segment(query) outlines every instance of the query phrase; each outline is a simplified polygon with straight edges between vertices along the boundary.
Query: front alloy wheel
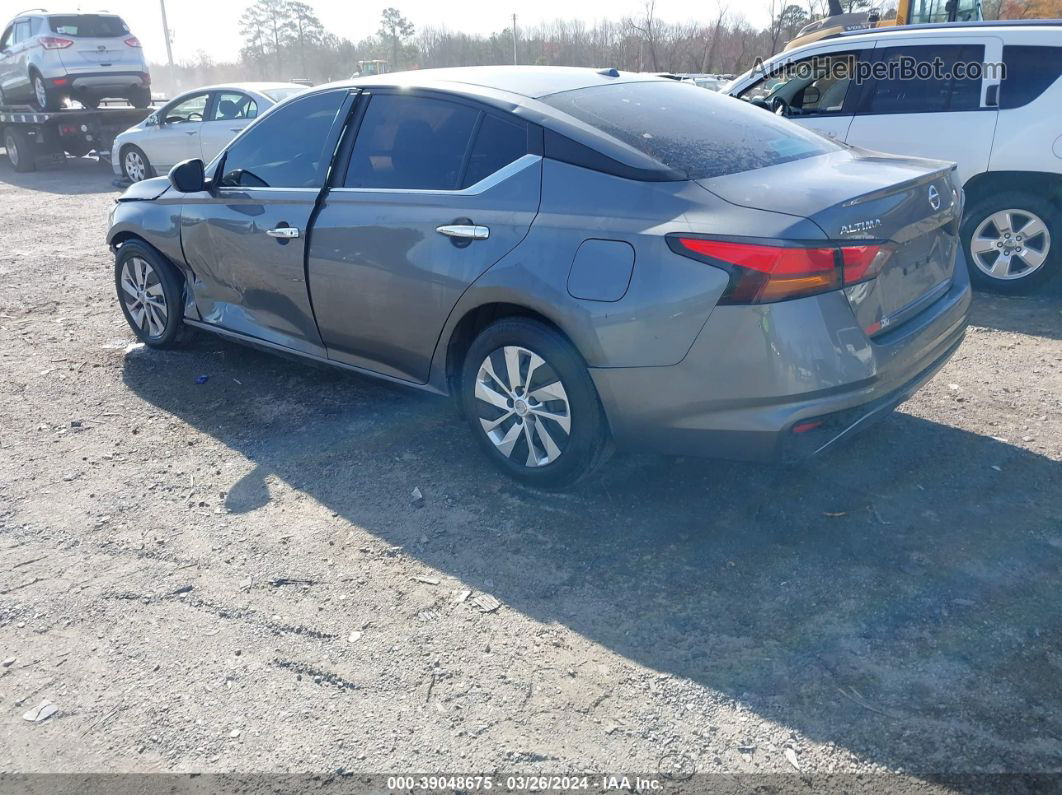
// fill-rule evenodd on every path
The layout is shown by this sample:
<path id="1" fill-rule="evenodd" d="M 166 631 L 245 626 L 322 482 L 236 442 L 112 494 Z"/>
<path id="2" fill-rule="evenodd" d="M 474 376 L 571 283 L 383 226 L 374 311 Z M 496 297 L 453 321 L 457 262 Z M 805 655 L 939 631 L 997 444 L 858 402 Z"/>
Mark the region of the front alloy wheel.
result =
<path id="1" fill-rule="evenodd" d="M 570 341 L 555 328 L 538 320 L 524 317 L 512 317 L 499 320 L 482 330 L 464 355 L 459 385 L 462 408 L 481 447 L 500 470 L 528 486 L 553 489 L 571 486 L 602 464 L 611 448 L 604 412 L 585 362 Z"/>
<path id="2" fill-rule="evenodd" d="M 183 323 L 184 294 L 183 280 L 176 268 L 162 255 L 141 240 L 131 240 L 120 245 L 115 264 L 115 282 L 117 294 L 124 316 L 137 337 L 147 345 L 154 348 L 167 348 L 179 346 L 190 338 L 192 330 Z"/>
<path id="3" fill-rule="evenodd" d="M 539 355 L 524 347 L 509 345 L 494 351 L 484 359 L 477 374 L 475 386 L 480 425 L 495 448 L 505 457 L 531 468 L 546 466 L 557 461 L 563 454 L 568 444 L 572 428 L 572 416 L 566 390 L 558 375 Z"/>
<path id="4" fill-rule="evenodd" d="M 154 340 L 161 338 L 166 328 L 169 315 L 169 310 L 160 276 L 146 259 L 138 256 L 131 256 L 123 263 L 121 277 L 122 299 L 136 327 L 144 337 Z"/>

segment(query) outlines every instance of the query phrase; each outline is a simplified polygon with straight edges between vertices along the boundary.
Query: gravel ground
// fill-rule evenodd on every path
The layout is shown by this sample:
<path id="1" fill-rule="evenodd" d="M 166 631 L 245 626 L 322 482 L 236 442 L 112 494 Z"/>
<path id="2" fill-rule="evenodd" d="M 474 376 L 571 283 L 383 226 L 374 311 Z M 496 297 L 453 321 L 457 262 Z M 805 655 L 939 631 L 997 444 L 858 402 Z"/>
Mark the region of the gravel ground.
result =
<path id="1" fill-rule="evenodd" d="M 794 469 L 633 455 L 616 456 L 603 476 L 569 494 L 543 496 L 496 477 L 448 402 L 374 381 L 267 355 L 205 335 L 179 353 L 136 349 L 114 300 L 111 256 L 101 241 L 114 190 L 103 166 L 81 159 L 62 169 L 21 176 L 0 167 L 0 657 L 0 771 L 658 771 L 671 765 L 704 772 L 900 772 L 918 782 L 944 772 L 1062 772 L 1062 289 L 1032 299 L 977 297 L 970 334 L 954 361 L 895 416 L 822 460 Z M 32 724 L 22 715 L 46 699 L 59 708 L 49 720 Z"/>

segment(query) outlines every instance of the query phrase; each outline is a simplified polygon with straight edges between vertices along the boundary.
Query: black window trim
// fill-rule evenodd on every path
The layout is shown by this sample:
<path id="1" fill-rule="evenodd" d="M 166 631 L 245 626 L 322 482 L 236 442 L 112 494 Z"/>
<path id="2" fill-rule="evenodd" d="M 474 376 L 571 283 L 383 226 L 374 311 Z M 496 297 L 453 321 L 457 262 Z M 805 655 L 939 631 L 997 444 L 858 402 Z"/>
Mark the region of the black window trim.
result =
<path id="1" fill-rule="evenodd" d="M 892 111 L 868 111 L 864 109 L 866 104 L 872 97 L 879 81 L 873 78 L 865 82 L 858 93 L 858 103 L 854 106 L 852 116 L 861 117 L 904 115 L 922 115 L 944 113 L 996 112 L 1000 109 L 995 106 L 985 106 L 983 102 L 985 95 L 985 77 L 982 75 L 978 97 L 978 107 L 964 110 L 914 110 Z M 872 63 L 877 63 L 883 61 L 888 50 L 907 49 L 915 47 L 929 48 L 952 47 L 982 47 L 982 62 L 987 55 L 988 44 L 982 40 L 966 40 L 958 39 L 953 43 L 934 42 L 930 43 L 920 43 L 915 39 L 905 42 L 890 42 L 877 47 L 873 50 Z"/>
<path id="2" fill-rule="evenodd" d="M 473 195 L 481 192 L 490 186 L 484 184 L 522 159 L 518 159 L 469 186 L 461 188 L 482 121 L 489 115 L 517 126 L 525 126 L 527 133 L 527 156 L 543 157 L 542 128 L 535 124 L 513 113 L 507 113 L 475 99 L 444 91 L 424 88 L 405 89 L 387 86 L 378 88 L 368 87 L 360 91 L 352 121 L 341 147 L 333 171 L 329 190 L 374 193 L 391 193 L 396 192 L 432 195 Z M 463 105 L 479 112 L 466 146 L 456 187 L 451 189 L 345 187 L 345 181 L 351 157 L 364 117 L 374 95 L 420 96 Z"/>
<path id="3" fill-rule="evenodd" d="M 222 184 L 221 180 L 229 152 L 245 134 L 256 126 L 259 119 L 268 119 L 268 113 L 263 113 L 229 142 L 222 153 L 217 159 L 217 164 L 211 173 L 211 192 L 216 197 L 220 194 L 230 195 L 234 193 L 257 193 L 263 191 L 292 193 L 299 192 L 316 191 L 318 195 L 316 202 L 319 206 L 322 197 L 329 190 L 344 132 L 349 125 L 359 91 L 355 88 L 344 88 L 340 87 L 319 91 L 312 91 L 296 95 L 286 107 L 320 95 L 332 93 L 345 95 L 326 138 L 326 147 L 331 142 L 331 155 L 323 160 L 315 180 L 320 185 L 316 188 L 310 187 L 292 187 L 228 186 Z M 271 110 L 277 105 L 272 105 L 267 111 Z"/>

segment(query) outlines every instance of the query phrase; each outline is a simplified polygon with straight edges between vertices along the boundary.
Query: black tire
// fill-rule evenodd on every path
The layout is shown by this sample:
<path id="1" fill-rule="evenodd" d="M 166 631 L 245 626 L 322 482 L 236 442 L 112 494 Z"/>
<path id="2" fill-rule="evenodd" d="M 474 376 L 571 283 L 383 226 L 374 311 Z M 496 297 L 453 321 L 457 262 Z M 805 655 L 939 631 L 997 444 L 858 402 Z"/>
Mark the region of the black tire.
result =
<path id="1" fill-rule="evenodd" d="M 82 97 L 77 99 L 84 108 L 93 110 L 98 109 L 101 101 L 99 97 Z"/>
<path id="2" fill-rule="evenodd" d="M 195 332 L 183 322 L 184 300 L 184 280 L 173 264 L 150 246 L 140 240 L 130 240 L 121 245 L 115 258 L 115 284 L 118 300 L 127 322 L 137 337 L 149 347 L 163 349 L 178 347 L 186 343 Z M 131 294 L 122 283 L 127 263 L 133 276 L 136 271 L 137 259 L 150 265 L 151 273 L 145 281 L 150 291 L 155 285 L 160 285 L 165 307 L 165 322 L 156 324 L 155 328 L 161 327 L 161 331 L 153 331 L 152 320 L 148 318 L 143 325 L 134 314 L 141 302 L 130 300 Z M 154 311 L 152 318 L 159 319 L 158 313 Z"/>
<path id="3" fill-rule="evenodd" d="M 30 76 L 31 90 L 32 97 L 31 102 L 39 111 L 46 112 L 56 111 L 60 109 L 62 97 L 57 93 L 39 73 L 35 72 L 31 72 Z M 37 94 L 42 93 L 44 98 L 43 103 Z M 40 82 L 40 89 L 37 87 Z"/>
<path id="4" fill-rule="evenodd" d="M 545 489 L 560 489 L 572 486 L 598 468 L 607 458 L 611 445 L 605 416 L 585 362 L 571 343 L 555 329 L 541 322 L 526 318 L 507 318 L 490 325 L 477 336 L 466 354 L 459 384 L 461 407 L 480 445 L 488 457 L 507 475 L 528 486 Z M 505 347 L 518 347 L 543 359 L 528 383 L 511 391 L 503 384 L 495 385 L 498 394 L 522 396 L 525 415 L 517 416 L 512 398 L 508 409 L 497 407 L 476 397 L 480 369 L 489 356 L 495 361 L 504 361 Z M 566 415 L 570 431 L 566 436 L 563 426 L 526 408 L 532 394 L 548 383 L 560 379 L 568 404 L 562 409 L 554 400 L 535 403 L 539 410 Z M 509 447 L 509 456 L 502 452 L 498 442 L 492 441 L 482 424 L 507 415 L 508 419 L 498 429 L 499 436 L 512 430 L 518 439 Z M 555 437 L 559 454 L 551 461 L 536 427 L 539 422 L 546 436 Z M 543 465 L 529 466 L 529 445 L 537 445 L 544 455 L 534 457 L 549 461 Z M 527 377 L 529 368 L 518 364 L 518 381 Z"/>
<path id="5" fill-rule="evenodd" d="M 140 109 L 146 108 L 150 106 L 152 100 L 150 88 L 142 88 L 133 90 L 127 99 L 133 107 Z"/>
<path id="6" fill-rule="evenodd" d="M 15 127 L 9 127 L 4 132 L 4 144 L 9 164 L 17 172 L 22 173 L 33 172 L 36 168 L 36 155 L 33 144 L 24 131 Z"/>
<path id="7" fill-rule="evenodd" d="M 1058 218 L 1062 212 L 1049 201 L 1033 194 L 1020 191 L 1008 191 L 987 196 L 975 202 L 965 211 L 961 229 L 961 240 L 971 279 L 975 287 L 1005 294 L 1019 294 L 1034 291 L 1062 270 L 1062 224 Z M 979 266 L 978 261 L 989 267 L 996 260 L 983 253 L 979 258 L 973 249 L 975 234 L 993 215 L 1008 210 L 1016 210 L 1014 226 L 1027 224 L 1032 215 L 1042 221 L 1045 228 L 1043 236 L 1037 235 L 1022 241 L 1034 252 L 1046 245 L 1046 257 L 1040 267 L 1013 270 L 1014 278 L 1007 279 L 995 277 Z M 982 230 L 981 237 L 987 231 L 990 237 L 995 235 L 1016 234 L 1019 230 L 999 230 L 993 224 Z M 1018 253 L 1019 263 L 1024 263 Z"/>
<path id="8" fill-rule="evenodd" d="M 131 144 L 122 148 L 120 155 L 120 159 L 123 175 L 132 182 L 136 182 L 156 176 L 156 173 L 150 161 L 141 148 Z M 143 176 L 135 179 L 130 172 L 131 163 L 127 163 L 127 156 L 132 154 L 140 158 L 143 164 Z"/>

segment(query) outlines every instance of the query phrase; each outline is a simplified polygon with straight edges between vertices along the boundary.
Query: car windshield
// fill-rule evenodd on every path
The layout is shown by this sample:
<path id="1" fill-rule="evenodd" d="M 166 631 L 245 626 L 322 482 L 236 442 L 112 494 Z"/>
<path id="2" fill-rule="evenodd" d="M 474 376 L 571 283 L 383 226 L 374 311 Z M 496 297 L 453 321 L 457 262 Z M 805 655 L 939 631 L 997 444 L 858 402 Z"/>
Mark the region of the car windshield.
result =
<path id="1" fill-rule="evenodd" d="M 129 28 L 122 19 L 116 16 L 109 16 L 90 14 L 51 16 L 49 20 L 51 31 L 61 35 L 76 37 L 85 37 L 108 38 L 120 37 L 129 33 Z"/>
<path id="2" fill-rule="evenodd" d="M 735 99 L 672 81 L 617 84 L 573 90 L 543 97 L 542 101 L 638 150 L 671 169 L 686 173 L 688 179 L 709 178 L 756 169 L 837 151 L 839 146 L 793 123 Z"/>
<path id="3" fill-rule="evenodd" d="M 268 97 L 278 103 L 290 97 L 306 91 L 306 87 L 296 86 L 291 87 L 275 88 L 262 91 Z"/>

